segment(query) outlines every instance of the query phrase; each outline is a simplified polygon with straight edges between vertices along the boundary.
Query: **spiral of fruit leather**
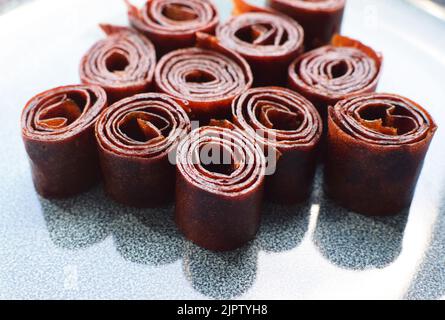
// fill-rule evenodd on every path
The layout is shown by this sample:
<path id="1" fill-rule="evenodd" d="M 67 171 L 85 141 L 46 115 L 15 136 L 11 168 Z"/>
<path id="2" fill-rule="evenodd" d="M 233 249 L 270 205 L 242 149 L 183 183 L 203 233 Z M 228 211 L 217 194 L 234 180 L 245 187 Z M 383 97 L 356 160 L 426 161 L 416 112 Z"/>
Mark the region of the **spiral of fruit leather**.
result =
<path id="1" fill-rule="evenodd" d="M 397 213 L 410 206 L 417 181 L 423 165 L 424 159 L 436 129 L 436 125 L 430 115 L 421 106 L 406 98 L 392 94 L 367 94 L 340 101 L 335 107 L 329 107 L 329 124 L 327 160 L 325 168 L 326 191 L 330 197 L 345 207 L 363 214 L 372 215 L 388 215 Z"/>
<path id="2" fill-rule="evenodd" d="M 304 97 L 288 89 L 277 87 L 263 87 L 249 90 L 234 100 L 232 107 L 233 122 L 247 135 L 262 146 L 268 162 L 266 180 L 266 196 L 270 201 L 286 204 L 293 204 L 306 200 L 310 194 L 316 167 L 319 144 L 322 133 L 322 121 L 315 107 Z"/>
<path id="3" fill-rule="evenodd" d="M 235 51 L 245 58 L 251 67 L 254 75 L 254 82 L 256 86 L 279 85 L 285 85 L 287 81 L 288 71 L 289 64 L 299 55 L 303 52 L 303 43 L 304 33 L 302 27 L 295 21 L 284 15 L 271 13 L 271 10 L 267 10 L 248 5 L 244 2 L 239 0 L 234 1 L 236 16 L 232 17 L 229 21 L 219 26 L 216 31 L 217 37 L 221 44 Z"/>
<path id="4" fill-rule="evenodd" d="M 128 9 L 128 15 L 131 26 L 141 32 L 155 44 L 159 56 L 176 49 L 194 46 L 196 39 L 196 33 L 201 32 L 213 34 L 219 21 L 219 17 L 218 12 L 214 4 L 208 0 L 148 0 L 140 10 L 127 0 L 126 1 Z"/>
<path id="5" fill-rule="evenodd" d="M 268 0 L 267 5 L 271 8 L 293 18 L 301 24 L 305 33 L 305 49 L 310 50 L 328 44 L 334 35 L 340 33 L 346 0 Z"/>
<path id="6" fill-rule="evenodd" d="M 166 95 L 154 93 L 145 93 L 121 100 L 110 107 L 100 117 L 96 126 L 96 136 L 99 147 L 100 162 L 107 194 L 116 201 L 134 207 L 155 207 L 167 203 L 173 199 L 175 180 L 174 158 L 170 159 L 175 150 L 180 139 L 190 131 L 190 120 L 178 101 Z"/>
<path id="7" fill-rule="evenodd" d="M 147 92 L 150 88 L 152 81 L 156 63 L 156 53 L 153 44 L 146 38 L 131 29 L 123 27 L 102 24 L 101 27 L 108 36 L 106 39 L 99 41 L 85 54 L 81 61 L 80 68 L 80 76 L 82 83 L 99 85 L 106 90 L 110 104 L 124 98 L 139 93 Z"/>
<path id="8" fill-rule="evenodd" d="M 254 237 L 259 227 L 264 184 L 265 164 L 265 159 L 261 149 L 239 131 L 231 126 L 226 126 L 223 121 L 216 126 L 207 126 L 196 129 L 185 139 L 179 144 L 177 156 L 176 207 L 175 212 L 177 225 L 187 238 L 200 246 L 210 250 L 223 251 L 235 249 L 242 246 Z"/>
<path id="9" fill-rule="evenodd" d="M 94 135 L 94 127 L 99 115 L 107 106 L 107 99 L 105 91 L 98 86 L 86 85 L 71 85 L 52 89 L 39 94 L 32 98 L 26 105 L 21 116 L 22 138 L 30 161 L 33 181 L 37 192 L 42 196 L 48 198 L 60 198 L 72 196 L 86 190 L 95 184 L 100 177 L 100 172 L 96 141 Z"/>
<path id="10" fill-rule="evenodd" d="M 374 92 L 377 87 L 382 68 L 383 57 L 371 48 L 353 39 L 337 35 L 333 39 L 333 44 L 313 50 L 302 55 L 293 62 L 289 68 L 289 86 L 310 100 L 317 108 L 324 119 L 326 120 L 328 106 L 334 105 L 339 101 L 353 95 Z"/>
<path id="11" fill-rule="evenodd" d="M 251 87 L 253 80 L 252 72 L 246 60 L 233 51 L 225 48 L 219 44 L 215 37 L 205 34 L 197 34 L 197 47 L 176 50 L 164 56 L 157 65 L 155 73 L 155 82 L 158 91 L 171 95 L 177 98 L 189 101 L 189 107 L 192 118 L 201 120 L 205 122 L 213 118 L 222 118 L 230 116 L 230 105 L 235 97 Z"/>

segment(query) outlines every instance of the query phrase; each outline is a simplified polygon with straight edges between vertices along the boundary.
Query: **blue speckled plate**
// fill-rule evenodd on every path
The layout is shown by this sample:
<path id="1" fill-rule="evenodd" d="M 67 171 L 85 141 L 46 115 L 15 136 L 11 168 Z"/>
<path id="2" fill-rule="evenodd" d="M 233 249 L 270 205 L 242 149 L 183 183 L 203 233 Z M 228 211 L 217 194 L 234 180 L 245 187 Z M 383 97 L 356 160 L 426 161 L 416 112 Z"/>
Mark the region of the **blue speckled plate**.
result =
<path id="1" fill-rule="evenodd" d="M 121 0 L 38 0 L 25 5 L 0 17 L 0 118 L 0 298 L 45 298 L 68 299 L 93 298 L 190 299 L 201 298 L 285 299 L 336 298 L 442 298 L 445 294 L 445 135 L 445 23 L 430 16 L 400 0 L 350 0 L 345 14 L 344 33 L 362 40 L 385 54 L 385 67 L 379 90 L 402 94 L 416 100 L 432 113 L 440 127 L 429 152 L 410 212 L 391 218 L 367 218 L 344 210 L 330 203 L 321 192 L 321 172 L 319 172 L 311 202 L 297 207 L 279 207 L 266 205 L 263 223 L 257 239 L 248 246 L 235 252 L 220 254 L 205 251 L 185 240 L 177 231 L 172 220 L 172 207 L 155 210 L 136 210 L 118 206 L 106 199 L 100 187 L 78 197 L 63 201 L 49 201 L 39 198 L 33 189 L 26 155 L 20 138 L 19 117 L 21 109 L 31 96 L 48 88 L 78 82 L 78 63 L 83 53 L 97 40 L 103 37 L 97 26 L 98 22 L 126 23 L 126 10 Z M 231 3 L 227 0 L 218 0 L 224 20 L 229 15 Z"/>

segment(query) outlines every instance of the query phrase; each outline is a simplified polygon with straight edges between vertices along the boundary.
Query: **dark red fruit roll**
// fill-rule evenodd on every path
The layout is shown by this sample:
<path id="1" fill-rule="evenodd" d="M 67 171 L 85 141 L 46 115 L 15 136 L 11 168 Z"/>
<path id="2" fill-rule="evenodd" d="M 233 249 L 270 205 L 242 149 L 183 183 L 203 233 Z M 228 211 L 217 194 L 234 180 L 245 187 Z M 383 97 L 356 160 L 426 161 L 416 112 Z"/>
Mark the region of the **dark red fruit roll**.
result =
<path id="1" fill-rule="evenodd" d="M 306 51 L 328 44 L 334 35 L 340 33 L 346 0 L 268 0 L 267 5 L 271 8 L 293 18 L 301 24 L 305 33 L 305 43 Z"/>
<path id="2" fill-rule="evenodd" d="M 103 24 L 101 27 L 108 36 L 106 39 L 99 41 L 85 54 L 80 63 L 80 77 L 82 82 L 86 84 L 94 84 L 102 87 L 106 90 L 109 102 L 111 103 L 132 95 L 149 91 L 151 86 L 156 63 L 156 54 L 153 44 L 147 39 L 133 30 L 127 28 Z"/>
<path id="3" fill-rule="evenodd" d="M 327 110 L 328 106 L 334 105 L 339 101 L 351 96 L 366 93 L 375 92 L 381 74 L 383 58 L 380 54 L 358 41 L 345 37 L 336 35 L 331 45 L 325 46 L 303 54 L 292 63 L 289 68 L 289 86 L 310 100 L 317 108 L 324 119 L 327 119 Z"/>
<path id="4" fill-rule="evenodd" d="M 343 100 L 334 107 L 329 107 L 329 119 L 328 146 L 325 176 L 327 194 L 333 199 L 346 208 L 366 215 L 390 215 L 395 214 L 410 206 L 417 181 L 423 165 L 424 159 L 432 139 L 437 128 L 432 118 L 425 109 L 409 99 L 393 94 L 367 94 Z"/>
<path id="5" fill-rule="evenodd" d="M 45 198 L 62 198 L 72 196 L 87 190 L 99 180 L 100 172 L 96 141 L 94 137 L 94 126 L 101 111 L 107 107 L 106 92 L 98 86 L 84 85 L 71 85 L 48 90 L 33 97 L 26 105 L 21 116 L 22 137 L 30 161 L 33 181 L 37 192 Z"/>
<path id="6" fill-rule="evenodd" d="M 190 121 L 182 106 L 174 99 L 166 95 L 154 93 L 145 93 L 121 100 L 110 107 L 102 114 L 96 125 L 96 136 L 99 146 L 100 162 L 102 170 L 107 194 L 114 200 L 123 204 L 135 207 L 155 207 L 170 202 L 174 195 L 175 175 L 174 158 L 170 159 L 180 139 L 190 131 Z"/>
<path id="7" fill-rule="evenodd" d="M 154 43 L 158 52 L 159 56 L 177 49 L 194 46 L 196 39 L 196 33 L 201 32 L 213 34 L 219 21 L 218 13 L 214 4 L 208 0 L 148 0 L 143 7 L 139 9 L 126 0 L 128 8 L 128 15 L 131 26 L 142 33 Z"/>
<path id="8" fill-rule="evenodd" d="M 302 27 L 296 22 L 290 18 L 284 15 L 272 13 L 268 10 L 246 5 L 246 3 L 239 1 L 234 1 L 235 7 L 235 11 L 238 15 L 233 17 L 228 21 L 217 28 L 216 35 L 221 44 L 235 51 L 245 58 L 251 67 L 254 75 L 255 86 L 279 85 L 285 85 L 287 82 L 289 64 L 299 55 L 303 52 L 303 45 L 304 33 Z"/>
<path id="9" fill-rule="evenodd" d="M 196 129 L 185 139 L 179 145 L 177 155 L 176 206 L 175 211 L 177 225 L 187 238 L 203 248 L 216 251 L 223 251 L 232 250 L 242 246 L 255 237 L 260 223 L 261 206 L 263 194 L 265 167 L 265 159 L 261 149 L 238 130 L 217 126 L 207 126 Z"/>
<path id="10" fill-rule="evenodd" d="M 269 200 L 284 204 L 294 204 L 305 200 L 310 196 L 316 167 L 320 141 L 322 134 L 322 121 L 315 107 L 304 97 L 288 89 L 277 87 L 262 87 L 248 90 L 234 100 L 232 106 L 233 122 L 246 134 L 262 146 L 269 161 L 267 171 L 275 169 L 275 173 L 266 176 L 266 195 Z"/>
<path id="11" fill-rule="evenodd" d="M 234 98 L 251 87 L 253 80 L 252 72 L 247 62 L 238 54 L 221 46 L 214 36 L 203 34 L 198 34 L 197 47 L 177 50 L 165 55 L 158 63 L 155 73 L 155 82 L 158 91 L 188 101 L 192 119 L 207 121 L 213 118 L 223 118 L 230 116 L 230 105 Z"/>

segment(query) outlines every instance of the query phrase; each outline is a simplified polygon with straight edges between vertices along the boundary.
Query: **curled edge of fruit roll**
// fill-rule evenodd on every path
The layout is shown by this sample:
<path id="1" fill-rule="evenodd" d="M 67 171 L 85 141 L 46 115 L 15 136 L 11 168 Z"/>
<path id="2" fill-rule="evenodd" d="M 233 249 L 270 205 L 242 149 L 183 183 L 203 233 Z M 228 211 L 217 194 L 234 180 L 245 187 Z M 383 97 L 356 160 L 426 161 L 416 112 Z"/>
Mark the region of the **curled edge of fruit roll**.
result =
<path id="1" fill-rule="evenodd" d="M 96 125 L 96 136 L 99 147 L 100 162 L 106 191 L 109 196 L 116 201 L 134 207 L 155 207 L 166 204 L 173 200 L 175 180 L 175 169 L 172 157 L 180 140 L 187 135 L 191 127 L 190 121 L 183 106 L 187 101 L 179 101 L 167 95 L 156 93 L 145 93 L 121 100 L 110 107 L 102 114 Z"/>
<path id="2" fill-rule="evenodd" d="M 373 93 L 349 98 L 341 101 L 334 107 L 329 108 L 329 123 L 327 156 L 325 166 L 325 186 L 328 196 L 346 208 L 368 215 L 390 215 L 395 214 L 410 206 L 419 175 L 423 166 L 424 159 L 437 127 L 429 113 L 419 105 L 407 98 L 395 94 Z"/>
<path id="3" fill-rule="evenodd" d="M 107 93 L 109 102 L 112 103 L 132 95 L 149 91 L 151 87 L 156 63 L 156 54 L 155 49 L 151 41 L 135 31 L 129 28 L 105 24 L 101 24 L 100 26 L 107 36 L 105 39 L 100 40 L 93 45 L 83 57 L 80 64 L 79 72 L 82 83 L 98 85 L 105 89 Z"/>
<path id="4" fill-rule="evenodd" d="M 251 69 L 245 59 L 235 52 L 222 46 L 214 36 L 198 32 L 196 47 L 176 50 L 162 57 L 157 66 L 155 73 L 155 80 L 157 91 L 188 101 L 192 119 L 198 119 L 205 123 L 214 118 L 227 118 L 230 114 L 230 105 L 234 98 L 252 86 L 253 80 Z"/>
<path id="5" fill-rule="evenodd" d="M 310 101 L 297 93 L 285 88 L 275 87 L 262 87 L 250 89 L 235 99 L 232 105 L 232 117 L 234 123 L 247 135 L 261 145 L 268 161 L 266 183 L 266 196 L 271 201 L 284 204 L 294 204 L 304 201 L 310 196 L 314 178 L 323 126 L 321 118 L 317 111 Z"/>
<path id="6" fill-rule="evenodd" d="M 96 141 L 94 137 L 94 126 L 100 114 L 107 106 L 107 97 L 105 91 L 100 86 L 86 85 L 69 85 L 48 90 L 35 96 L 27 103 L 22 112 L 21 119 L 22 137 L 31 166 L 33 182 L 37 192 L 45 198 L 62 198 L 72 196 L 85 191 L 97 183 L 100 177 L 100 172 Z"/>
<path id="7" fill-rule="evenodd" d="M 210 250 L 219 251 L 233 250 L 242 246 L 254 238 L 259 228 L 264 185 L 265 163 L 265 158 L 260 148 L 249 139 L 239 130 L 228 128 L 224 126 L 207 126 L 196 129 L 178 146 L 177 161 L 176 203 L 175 213 L 177 225 L 187 238 L 200 246 Z"/>

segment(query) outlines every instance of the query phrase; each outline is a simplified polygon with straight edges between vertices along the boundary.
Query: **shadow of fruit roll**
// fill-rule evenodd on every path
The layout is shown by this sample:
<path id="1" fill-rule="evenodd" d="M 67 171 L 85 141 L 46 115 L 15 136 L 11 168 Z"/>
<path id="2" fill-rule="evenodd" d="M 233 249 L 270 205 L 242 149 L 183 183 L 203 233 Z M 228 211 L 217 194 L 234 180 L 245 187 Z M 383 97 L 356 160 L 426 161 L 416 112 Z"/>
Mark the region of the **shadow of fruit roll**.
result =
<path id="1" fill-rule="evenodd" d="M 398 215 L 386 217 L 370 217 L 361 215 L 347 210 L 338 206 L 322 195 L 320 203 L 320 209 L 316 228 L 313 237 L 313 241 L 324 257 L 337 266 L 348 269 L 361 270 L 373 268 L 383 268 L 389 265 L 398 257 L 401 252 L 404 232 L 408 217 L 408 210 L 400 213 Z"/>
<path id="2" fill-rule="evenodd" d="M 188 241 L 184 249 L 183 265 L 184 274 L 196 290 L 206 296 L 218 299 L 230 299 L 241 295 L 247 291 L 254 283 L 256 276 L 258 247 L 251 243 L 241 248 L 227 252 L 213 252 L 199 247 Z"/>
<path id="3" fill-rule="evenodd" d="M 266 202 L 263 207 L 262 223 L 258 232 L 255 242 L 261 250 L 268 252 L 280 252 L 292 250 L 298 246 L 304 238 L 308 229 L 310 213 L 311 203 L 307 202 L 303 204 L 287 206 L 274 204 Z"/>
<path id="4" fill-rule="evenodd" d="M 98 186 L 92 190 L 73 197 L 61 200 L 48 200 L 43 198 L 39 198 L 43 215 L 50 238 L 55 245 L 61 248 L 73 250 L 81 249 L 103 241 L 111 234 L 113 222 L 116 216 L 117 209 L 115 204 L 107 199 L 102 188 Z"/>
<path id="5" fill-rule="evenodd" d="M 445 263 L 445 232 L 445 195 L 441 201 L 438 218 L 433 231 L 429 248 L 426 252 L 422 263 L 410 286 L 406 295 L 406 299 L 444 299 L 445 291 L 445 271 L 442 267 Z M 441 192 L 445 191 L 445 187 L 443 187 Z"/>
<path id="6" fill-rule="evenodd" d="M 154 209 L 143 209 L 139 210 L 135 209 L 124 215 L 120 215 L 113 223 L 113 237 L 117 250 L 122 257 L 127 260 L 136 263 L 154 266 L 159 266 L 176 262 L 183 256 L 184 239 L 174 224 L 173 206 L 165 206 Z"/>

